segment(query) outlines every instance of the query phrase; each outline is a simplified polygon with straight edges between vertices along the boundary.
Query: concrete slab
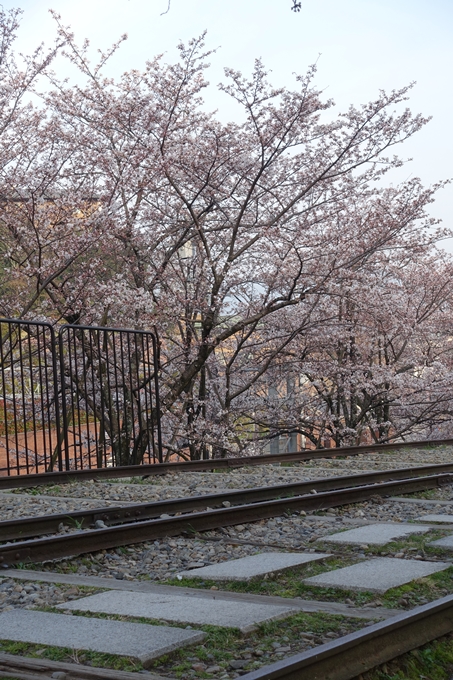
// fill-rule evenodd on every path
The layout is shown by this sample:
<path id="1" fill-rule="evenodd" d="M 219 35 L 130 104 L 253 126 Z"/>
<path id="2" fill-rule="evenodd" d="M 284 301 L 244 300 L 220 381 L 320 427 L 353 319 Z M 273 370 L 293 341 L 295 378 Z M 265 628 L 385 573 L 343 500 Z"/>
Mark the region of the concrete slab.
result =
<path id="1" fill-rule="evenodd" d="M 243 633 L 247 633 L 255 629 L 256 625 L 295 614 L 297 609 L 286 606 L 282 606 L 248 603 L 242 603 L 239 607 L 237 602 L 222 599 L 208 600 L 204 598 L 190 597 L 182 595 L 167 595 L 151 593 L 137 593 L 121 591 L 109 591 L 58 605 L 62 609 L 122 615 L 126 616 L 143 617 L 180 623 L 200 625 L 205 624 L 223 627 L 232 627 L 239 628 Z"/>
<path id="2" fill-rule="evenodd" d="M 430 528 L 422 525 L 393 523 L 380 523 L 378 524 L 373 524 L 322 537 L 317 541 L 324 542 L 333 542 L 343 544 L 356 544 L 383 545 L 394 540 L 416 533 L 426 533 Z"/>
<path id="3" fill-rule="evenodd" d="M 122 656 L 132 657 L 146 666 L 154 659 L 172 651 L 188 645 L 200 643 L 206 637 L 202 631 L 186 630 L 174 627 L 150 625 L 66 615 L 20 609 L 16 609 L 0 613 L 0 639 L 40 644 L 87 651 L 94 651 Z"/>
<path id="4" fill-rule="evenodd" d="M 453 535 L 450 535 L 443 538 L 434 541 L 429 543 L 428 546 L 439 547 L 443 547 L 441 548 L 453 550 Z"/>
<path id="5" fill-rule="evenodd" d="M 350 590 L 378 592 L 383 593 L 390 589 L 443 570 L 452 565 L 446 562 L 434 562 L 398 559 L 394 558 L 376 558 L 344 568 L 324 573 L 304 580 L 305 584 L 326 587 L 335 587 Z"/>
<path id="6" fill-rule="evenodd" d="M 191 578 L 196 577 L 221 581 L 246 581 L 272 573 L 279 572 L 293 567 L 302 565 L 310 562 L 322 560 L 330 556 L 330 554 L 322 553 L 288 553 L 271 552 L 258 554 L 190 570 L 182 572 L 178 575 Z"/>
<path id="7" fill-rule="evenodd" d="M 211 602 L 221 599 L 235 602 L 237 607 L 242 607 L 244 603 L 271 604 L 291 607 L 299 611 L 312 612 L 320 612 L 367 619 L 386 618 L 397 615 L 400 611 L 382 607 L 374 608 L 363 608 L 336 602 L 323 601 L 260 595 L 248 593 L 239 593 L 221 590 L 217 591 L 161 585 L 146 581 L 120 581 L 110 578 L 57 573 L 20 569 L 8 569 L 0 571 L 1 576 L 22 581 L 60 583 L 80 586 L 84 585 L 97 588 L 137 592 L 152 592 L 156 594 L 183 594 L 188 597 L 200 597 Z"/>
<path id="8" fill-rule="evenodd" d="M 392 501 L 400 503 L 418 504 L 424 506 L 453 506 L 453 501 L 430 500 L 414 498 L 400 497 L 389 497 L 384 500 L 387 502 Z"/>
<path id="9" fill-rule="evenodd" d="M 417 521 L 420 521 L 434 523 L 444 523 L 453 524 L 453 515 L 443 514 L 428 514 L 417 518 Z"/>

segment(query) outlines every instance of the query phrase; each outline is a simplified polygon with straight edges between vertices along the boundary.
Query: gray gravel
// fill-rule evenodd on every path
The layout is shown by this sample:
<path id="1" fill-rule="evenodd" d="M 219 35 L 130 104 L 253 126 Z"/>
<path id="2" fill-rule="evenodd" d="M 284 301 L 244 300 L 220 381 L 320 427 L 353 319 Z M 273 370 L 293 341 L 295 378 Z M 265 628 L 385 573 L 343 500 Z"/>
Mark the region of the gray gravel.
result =
<path id="1" fill-rule="evenodd" d="M 119 503 L 148 502 L 215 493 L 317 479 L 347 474 L 347 475 L 406 467 L 410 468 L 418 466 L 453 462 L 453 447 L 441 447 L 430 450 L 423 449 L 392 453 L 362 454 L 346 459 L 322 459 L 308 461 L 288 467 L 284 465 L 268 465 L 213 472 L 176 472 L 156 477 L 150 477 L 145 480 L 137 479 L 100 482 L 90 481 L 44 487 L 30 490 L 29 494 L 35 498 L 50 497 L 66 499 L 64 503 L 50 506 L 44 511 L 61 512 L 89 506 L 77 505 L 76 499 L 102 500 L 103 503 Z M 26 504 L 22 498 L 25 490 L 20 490 L 21 502 L 13 506 L 16 516 L 42 514 L 42 510 L 33 511 L 33 504 Z M 3 511 L 4 497 L 15 496 L 15 491 L 8 494 L 0 494 L 0 507 Z M 439 498 L 447 498 L 452 495 L 450 490 L 439 492 Z M 13 500 L 7 505 L 12 506 Z"/>
<path id="2" fill-rule="evenodd" d="M 167 579 L 184 570 L 254 554 L 264 547 L 271 550 L 312 550 L 317 539 L 339 530 L 361 525 L 366 521 L 410 521 L 416 519 L 425 509 L 423 505 L 377 500 L 377 502 L 367 502 L 330 510 L 319 515 L 302 513 L 204 533 L 200 538 L 170 538 L 120 549 L 99 552 L 94 555 L 63 561 L 61 568 L 82 573 L 122 579 L 149 578 L 153 580 Z M 253 488 L 344 474 L 358 473 L 368 470 L 386 469 L 449 462 L 453 454 L 453 447 L 444 447 L 431 450 L 415 450 L 390 454 L 362 454 L 349 459 L 322 459 L 288 467 L 277 465 L 244 468 L 217 473 L 173 473 L 140 481 L 97 482 L 91 481 L 37 488 L 27 494 L 23 491 L 0 494 L 0 508 L 3 519 L 54 513 L 62 513 L 80 509 L 134 502 L 145 502 L 238 489 Z M 445 507 L 431 504 L 425 506 L 432 513 L 445 511 Z M 445 487 L 440 492 L 443 498 L 452 498 L 452 487 Z M 47 568 L 52 570 L 55 564 L 49 563 Z"/>
<path id="3" fill-rule="evenodd" d="M 407 503 L 376 498 L 372 501 L 346 506 L 320 513 L 301 513 L 202 533 L 194 537 L 168 538 L 113 550 L 103 550 L 93 554 L 39 565 L 39 569 L 101 576 L 108 579 L 160 581 L 175 577 L 181 571 L 255 554 L 264 550 L 302 550 L 315 551 L 316 540 L 340 530 L 378 521 L 409 522 L 427 512 L 434 514 L 453 510 L 431 502 Z M 217 473 L 174 473 L 141 481 L 132 479 L 104 482 L 82 482 L 0 494 L 0 511 L 2 519 L 66 512 L 109 505 L 159 500 L 295 482 L 348 474 L 449 462 L 453 459 L 453 447 L 439 449 L 380 454 L 361 455 L 346 460 L 330 459 L 310 461 L 289 467 L 277 465 L 245 468 Z M 185 677 L 191 678 L 206 673 L 221 679 L 238 677 L 246 667 L 274 661 L 328 640 L 326 636 L 321 639 L 308 633 L 298 644 L 280 638 L 272 648 L 249 647 L 245 640 L 243 650 L 229 667 L 217 668 L 215 663 L 194 658 L 192 668 Z M 0 611 L 12 608 L 41 608 L 55 605 L 82 596 L 84 590 L 74 586 L 57 586 L 44 583 L 18 583 L 10 579 L 2 579 L 0 570 Z M 388 551 L 389 556 L 423 559 L 423 553 L 408 547 L 395 555 Z M 429 495 L 448 501 L 453 497 L 453 487 L 445 487 Z M 363 547 L 349 548 L 360 557 L 364 556 Z"/>
<path id="4" fill-rule="evenodd" d="M 34 516 L 66 513 L 91 508 L 97 508 L 101 505 L 112 506 L 119 504 L 107 499 L 100 504 L 99 500 L 78 497 L 72 498 L 53 498 L 48 495 L 38 495 L 26 494 L 22 492 L 18 494 L 6 492 L 0 493 L 0 515 L 2 521 Z"/>
<path id="5" fill-rule="evenodd" d="M 159 581 L 175 577 L 179 572 L 255 554 L 262 551 L 295 550 L 314 551 L 318 539 L 340 530 L 362 525 L 367 522 L 392 521 L 406 522 L 416 519 L 424 509 L 423 505 L 384 501 L 373 501 L 331 510 L 318 514 L 298 514 L 204 532 L 193 538 L 180 537 L 168 538 L 112 550 L 103 550 L 95 554 L 58 562 L 58 569 L 82 574 L 97 575 L 109 578 L 132 580 L 144 578 Z M 420 553 L 409 550 L 396 553 L 399 557 L 412 558 Z M 442 511 L 443 506 L 429 505 L 433 512 Z M 43 566 L 50 571 L 55 568 L 55 563 L 48 563 Z"/>
<path id="6" fill-rule="evenodd" d="M 230 660 L 217 662 L 211 654 L 203 652 L 204 647 L 202 644 L 200 656 L 196 656 L 193 649 L 187 650 L 186 660 L 190 662 L 190 668 L 182 675 L 177 675 L 183 680 L 205 675 L 221 680 L 234 679 L 240 675 L 243 669 L 251 670 L 314 647 L 346 634 L 363 626 L 365 622 L 359 620 L 348 619 L 334 632 L 327 632 L 322 635 L 307 631 L 295 635 L 291 629 L 286 630 L 284 621 L 280 623 L 279 632 L 274 635 L 258 639 L 249 636 L 237 644 L 232 652 Z M 78 587 L 29 582 L 21 583 L 9 578 L 0 579 L 0 612 L 19 608 L 32 609 L 52 606 L 76 599 L 90 592 L 101 592 L 98 590 Z M 158 673 L 175 677 L 171 658 L 156 669 Z M 70 615 L 74 612 L 65 609 L 65 614 Z M 287 637 L 287 631 L 292 637 Z"/>
<path id="7" fill-rule="evenodd" d="M 57 585 L 45 583 L 21 583 L 9 578 L 1 578 L 0 572 L 0 612 L 6 611 L 19 608 L 30 609 L 54 606 L 81 597 L 89 591 L 90 593 L 99 592 L 94 589 L 81 588 L 76 586 L 61 585 Z"/>

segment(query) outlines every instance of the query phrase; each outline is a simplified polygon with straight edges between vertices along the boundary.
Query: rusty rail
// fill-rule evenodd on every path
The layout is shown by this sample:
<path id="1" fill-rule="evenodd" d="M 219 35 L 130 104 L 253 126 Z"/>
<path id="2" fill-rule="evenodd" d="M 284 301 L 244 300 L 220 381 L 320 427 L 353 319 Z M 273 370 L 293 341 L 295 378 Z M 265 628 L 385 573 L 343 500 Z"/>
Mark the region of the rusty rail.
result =
<path id="1" fill-rule="evenodd" d="M 39 659 L 4 653 L 0 653 L 0 677 L 9 680 L 52 680 L 56 677 L 63 677 L 69 680 L 137 680 L 137 673 L 97 667 L 92 667 L 81 664 L 53 661 L 43 657 Z M 140 680 L 166 680 L 163 677 L 150 672 L 140 671 Z"/>
<path id="2" fill-rule="evenodd" d="M 62 513 L 36 517 L 30 517 L 0 522 L 0 541 L 18 540 L 56 532 L 61 524 L 83 528 L 93 527 L 99 519 L 109 526 L 135 520 L 140 521 L 159 517 L 163 514 L 185 513 L 222 506 L 224 502 L 236 505 L 260 502 L 306 494 L 312 491 L 321 492 L 419 477 L 453 473 L 453 463 L 391 470 L 321 479 L 257 488 L 145 503 L 139 503 L 118 507 L 102 507 L 66 513 Z"/>
<path id="3" fill-rule="evenodd" d="M 83 530 L 61 536 L 18 542 L 0 546 L 0 566 L 7 567 L 16 563 L 39 562 L 152 540 L 162 537 L 215 529 L 277 516 L 296 511 L 304 510 L 315 511 L 367 500 L 374 496 L 386 496 L 398 493 L 411 493 L 452 483 L 453 475 L 445 474 L 387 482 L 293 497 L 283 498 L 219 509 L 207 510 L 175 517 L 148 520 L 112 527 L 93 530 Z"/>
<path id="4" fill-rule="evenodd" d="M 434 448 L 438 446 L 453 445 L 453 439 L 438 439 L 384 444 L 366 445 L 328 449 L 305 450 L 297 452 L 268 455 L 251 456 L 170 463 L 149 464 L 62 471 L 34 474 L 0 477 L 0 490 L 14 488 L 27 488 L 49 484 L 63 484 L 79 480 L 102 479 L 114 479 L 138 476 L 144 477 L 184 471 L 195 472 L 237 468 L 247 466 L 261 465 L 286 462 L 299 462 L 324 458 L 341 458 L 369 453 L 410 449 L 424 447 Z"/>
<path id="5" fill-rule="evenodd" d="M 246 674 L 241 677 L 245 680 L 350 680 L 379 665 L 453 631 L 453 594 L 417 608 L 396 616 L 300 654 L 296 655 Z"/>

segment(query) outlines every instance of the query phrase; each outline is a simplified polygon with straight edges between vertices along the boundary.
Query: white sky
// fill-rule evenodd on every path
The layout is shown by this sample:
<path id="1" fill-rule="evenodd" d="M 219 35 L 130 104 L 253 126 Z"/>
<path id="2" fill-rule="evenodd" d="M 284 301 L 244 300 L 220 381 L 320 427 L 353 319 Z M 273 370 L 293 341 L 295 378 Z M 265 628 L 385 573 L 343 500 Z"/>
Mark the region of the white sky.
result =
<path id="1" fill-rule="evenodd" d="M 409 105 L 413 111 L 432 116 L 433 120 L 415 137 L 399 149 L 399 155 L 414 158 L 394 179 L 420 176 L 426 185 L 453 176 L 452 94 L 451 79 L 453 64 L 453 0 L 302 0 L 302 12 L 294 13 L 290 9 L 293 0 L 172 0 L 170 12 L 161 16 L 168 6 L 166 0 L 3 0 L 4 9 L 20 6 L 24 11 L 18 47 L 26 53 L 42 41 L 50 43 L 54 34 L 53 22 L 48 12 L 51 7 L 61 14 L 63 23 L 72 27 L 79 41 L 88 36 L 93 46 L 106 48 L 125 32 L 130 36 L 110 65 L 110 72 L 120 73 L 131 68 L 141 68 L 145 60 L 164 52 L 170 62 L 176 55 L 176 46 L 180 39 L 187 41 L 207 30 L 207 47 L 220 49 L 211 58 L 212 67 L 207 77 L 214 86 L 221 80 L 223 66 L 229 66 L 249 74 L 256 56 L 262 58 L 267 68 L 271 69 L 274 85 L 293 86 L 293 72 L 303 73 L 319 57 L 316 84 L 343 109 L 352 103 L 361 104 L 375 97 L 379 89 L 395 89 L 416 80 Z M 442 191 L 430 213 L 442 219 L 445 226 L 453 228 L 452 211 L 453 185 Z M 235 113 L 225 96 L 217 93 L 213 86 L 209 99 L 210 108 L 218 108 L 222 119 L 234 117 Z M 453 253 L 453 241 L 444 246 Z"/>

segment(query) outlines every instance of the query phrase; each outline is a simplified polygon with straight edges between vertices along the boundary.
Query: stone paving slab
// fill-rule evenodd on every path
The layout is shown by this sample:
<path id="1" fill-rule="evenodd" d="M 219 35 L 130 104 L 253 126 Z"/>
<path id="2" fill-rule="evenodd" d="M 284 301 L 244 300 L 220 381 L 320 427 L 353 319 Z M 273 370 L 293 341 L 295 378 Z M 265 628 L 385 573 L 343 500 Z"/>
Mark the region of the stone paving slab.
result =
<path id="1" fill-rule="evenodd" d="M 288 553 L 270 552 L 258 554 L 190 570 L 180 572 L 179 576 L 191 578 L 196 577 L 214 580 L 231 581 L 247 581 L 254 578 L 266 576 L 266 574 L 278 572 L 293 567 L 302 565 L 310 562 L 322 560 L 331 556 L 330 554 L 322 553 Z"/>
<path id="2" fill-rule="evenodd" d="M 410 582 L 414 580 L 444 570 L 452 565 L 446 562 L 434 562 L 388 558 L 383 557 L 361 562 L 351 566 L 327 572 L 305 579 L 304 582 L 309 585 L 343 588 L 343 589 L 383 593 L 390 589 Z"/>
<path id="3" fill-rule="evenodd" d="M 157 584 L 147 581 L 121 581 L 110 578 L 90 576 L 85 576 L 77 574 L 65 574 L 21 569 L 8 569 L 0 571 L 0 575 L 22 581 L 38 581 L 74 585 L 79 586 L 83 585 L 91 587 L 134 592 L 150 592 L 161 595 L 168 595 L 183 594 L 188 597 L 199 597 L 210 601 L 222 599 L 235 602 L 237 607 L 242 607 L 245 603 L 272 604 L 294 608 L 299 611 L 312 612 L 319 612 L 349 616 L 365 619 L 388 618 L 399 614 L 400 610 L 383 608 L 357 607 L 337 602 L 310 600 L 298 598 L 287 598 L 247 593 L 239 593 L 221 590 L 215 591 Z"/>
<path id="4" fill-rule="evenodd" d="M 447 515 L 449 514 L 428 514 L 417 518 L 417 521 L 437 523 L 444 523 L 453 524 L 453 514 Z"/>
<path id="5" fill-rule="evenodd" d="M 247 603 L 239 603 L 221 599 L 209 600 L 204 598 L 188 597 L 181 595 L 163 595 L 151 593 L 137 593 L 121 591 L 109 591 L 58 605 L 60 609 L 73 610 L 157 619 L 179 623 L 239 628 L 244 633 L 252 632 L 258 624 L 286 617 L 297 612 L 294 607 Z"/>
<path id="6" fill-rule="evenodd" d="M 430 528 L 422 525 L 393 523 L 377 523 L 337 533 L 319 538 L 318 541 L 323 542 L 333 542 L 343 544 L 359 544 L 384 545 L 394 540 L 416 533 L 424 533 L 430 530 Z"/>
<path id="7" fill-rule="evenodd" d="M 206 635 L 202 631 L 186 630 L 174 627 L 150 625 L 66 615 L 20 609 L 15 609 L 0 613 L 0 639 L 48 645 L 73 649 L 105 653 L 134 658 L 146 666 L 154 659 L 179 648 L 201 642 Z"/>
<path id="8" fill-rule="evenodd" d="M 415 498 L 399 497 L 389 497 L 385 499 L 386 502 L 391 501 L 402 503 L 416 504 L 430 506 L 430 505 L 449 506 L 453 506 L 453 501 L 433 500 Z"/>
<path id="9" fill-rule="evenodd" d="M 453 535 L 450 535 L 443 538 L 434 541 L 429 543 L 428 545 L 431 546 L 436 547 L 440 547 L 453 550 Z"/>

